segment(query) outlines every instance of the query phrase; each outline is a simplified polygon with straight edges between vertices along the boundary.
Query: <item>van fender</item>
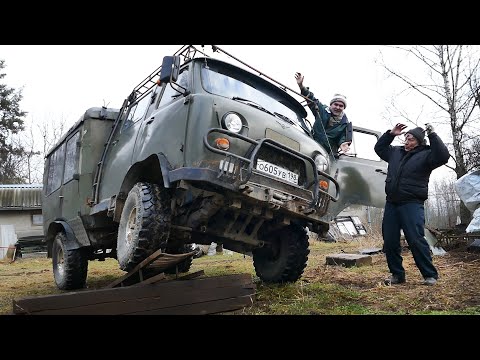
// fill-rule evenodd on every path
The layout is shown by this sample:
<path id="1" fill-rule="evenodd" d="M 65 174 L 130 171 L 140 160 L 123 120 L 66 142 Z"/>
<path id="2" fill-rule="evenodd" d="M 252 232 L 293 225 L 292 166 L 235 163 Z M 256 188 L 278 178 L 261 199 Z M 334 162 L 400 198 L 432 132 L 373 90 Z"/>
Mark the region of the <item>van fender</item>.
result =
<path id="1" fill-rule="evenodd" d="M 61 231 L 65 232 L 66 237 L 65 246 L 66 250 L 73 250 L 78 249 L 84 246 L 79 242 L 74 233 L 70 225 L 67 222 L 58 220 L 51 223 L 48 230 L 47 234 L 48 234 L 46 239 L 49 244 L 52 244 L 56 234 Z"/>
<path id="2" fill-rule="evenodd" d="M 165 155 L 162 153 L 156 153 L 159 162 L 163 180 L 163 184 L 165 188 L 170 188 L 170 182 L 168 174 L 173 169 Z"/>
<path id="3" fill-rule="evenodd" d="M 118 194 L 112 196 L 109 201 L 108 208 L 108 216 L 111 216 L 115 222 L 119 222 L 125 201 L 131 188 L 139 181 L 162 184 L 164 188 L 171 188 L 171 183 L 169 179 L 169 172 L 173 169 L 166 156 L 162 153 L 157 153 L 151 155 L 146 159 L 131 166 L 124 179 Z M 107 209 L 107 203 L 99 211 Z M 144 173 L 143 177 L 139 178 L 138 173 Z M 161 176 L 162 181 L 159 181 Z"/>

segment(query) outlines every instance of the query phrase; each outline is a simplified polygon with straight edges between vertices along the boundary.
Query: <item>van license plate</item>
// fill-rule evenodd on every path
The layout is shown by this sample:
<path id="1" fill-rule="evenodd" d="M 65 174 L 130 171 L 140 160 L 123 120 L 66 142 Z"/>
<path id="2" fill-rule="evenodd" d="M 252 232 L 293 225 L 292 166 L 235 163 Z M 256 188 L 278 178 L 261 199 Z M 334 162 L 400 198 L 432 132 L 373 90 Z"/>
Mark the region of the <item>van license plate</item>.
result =
<path id="1" fill-rule="evenodd" d="M 296 185 L 298 185 L 299 175 L 295 173 L 283 168 L 265 161 L 258 159 L 256 169 L 262 172 Z"/>

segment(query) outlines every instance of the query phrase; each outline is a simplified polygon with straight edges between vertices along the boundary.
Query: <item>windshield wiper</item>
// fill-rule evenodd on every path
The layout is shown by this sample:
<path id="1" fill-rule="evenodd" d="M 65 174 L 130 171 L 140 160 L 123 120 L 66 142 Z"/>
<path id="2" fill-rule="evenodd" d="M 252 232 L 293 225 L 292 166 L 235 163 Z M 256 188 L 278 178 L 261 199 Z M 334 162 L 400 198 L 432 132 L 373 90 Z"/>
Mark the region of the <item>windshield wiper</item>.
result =
<path id="1" fill-rule="evenodd" d="M 282 114 L 275 112 L 274 114 L 278 117 L 285 121 L 290 123 L 294 125 L 298 125 L 298 124 L 286 116 Z"/>
<path id="2" fill-rule="evenodd" d="M 282 114 L 275 112 L 275 115 L 284 120 L 302 129 L 305 133 L 311 137 L 311 135 L 310 131 L 308 131 L 307 127 L 302 122 L 304 121 L 299 121 L 298 123 L 286 116 Z"/>
<path id="3" fill-rule="evenodd" d="M 257 103 L 254 102 L 250 100 L 239 97 L 234 97 L 231 99 L 238 101 L 246 103 L 246 104 L 256 108 L 269 114 L 273 116 L 275 116 L 275 114 L 266 109 Z"/>

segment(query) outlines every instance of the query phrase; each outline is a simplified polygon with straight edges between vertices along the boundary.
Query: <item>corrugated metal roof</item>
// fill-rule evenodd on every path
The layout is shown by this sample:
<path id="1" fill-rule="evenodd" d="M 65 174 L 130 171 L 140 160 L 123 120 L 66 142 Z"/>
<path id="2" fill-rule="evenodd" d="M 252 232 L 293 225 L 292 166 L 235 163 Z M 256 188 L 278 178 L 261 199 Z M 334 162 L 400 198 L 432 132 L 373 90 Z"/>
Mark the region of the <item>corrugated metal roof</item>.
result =
<path id="1" fill-rule="evenodd" d="M 0 185 L 0 210 L 8 210 L 37 209 L 35 208 L 41 209 L 42 205 L 42 194 L 43 184 L 9 184 L 7 185 Z"/>

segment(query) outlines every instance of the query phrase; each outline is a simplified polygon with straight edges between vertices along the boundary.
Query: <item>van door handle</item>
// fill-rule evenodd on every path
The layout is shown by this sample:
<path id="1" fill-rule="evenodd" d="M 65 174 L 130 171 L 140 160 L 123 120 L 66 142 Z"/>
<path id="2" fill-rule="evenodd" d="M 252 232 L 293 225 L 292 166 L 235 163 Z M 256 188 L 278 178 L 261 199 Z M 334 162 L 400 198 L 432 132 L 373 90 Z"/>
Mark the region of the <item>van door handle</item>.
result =
<path id="1" fill-rule="evenodd" d="M 147 125 L 153 122 L 155 118 L 153 117 L 149 119 L 146 123 L 146 125 Z"/>
<path id="2" fill-rule="evenodd" d="M 375 171 L 385 175 L 387 175 L 387 171 L 386 173 L 383 169 L 376 169 Z"/>

